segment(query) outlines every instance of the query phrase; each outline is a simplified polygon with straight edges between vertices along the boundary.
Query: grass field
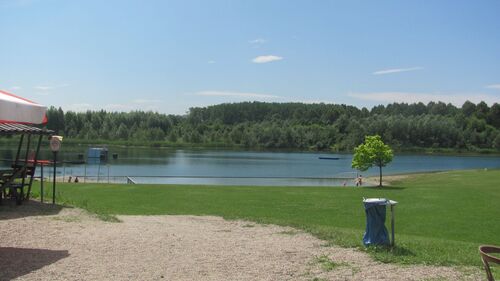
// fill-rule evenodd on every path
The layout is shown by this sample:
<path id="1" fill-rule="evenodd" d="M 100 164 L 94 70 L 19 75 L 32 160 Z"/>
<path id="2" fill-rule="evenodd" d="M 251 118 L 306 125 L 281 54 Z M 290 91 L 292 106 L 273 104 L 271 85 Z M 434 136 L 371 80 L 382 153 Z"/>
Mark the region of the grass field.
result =
<path id="1" fill-rule="evenodd" d="M 365 217 L 362 201 L 362 197 L 386 197 L 400 202 L 396 207 L 396 246 L 393 250 L 383 249 L 367 249 L 379 261 L 412 264 L 460 265 L 481 265 L 477 249 L 480 244 L 500 244 L 500 170 L 474 170 L 414 175 L 383 188 L 321 187 L 268 187 L 222 186 L 156 185 L 79 184 L 58 184 L 57 201 L 84 208 L 104 216 L 115 215 L 148 215 L 169 214 L 212 215 L 221 216 L 227 219 L 243 219 L 266 224 L 285 225 L 303 229 L 334 244 L 363 249 L 362 240 L 365 224 Z"/>

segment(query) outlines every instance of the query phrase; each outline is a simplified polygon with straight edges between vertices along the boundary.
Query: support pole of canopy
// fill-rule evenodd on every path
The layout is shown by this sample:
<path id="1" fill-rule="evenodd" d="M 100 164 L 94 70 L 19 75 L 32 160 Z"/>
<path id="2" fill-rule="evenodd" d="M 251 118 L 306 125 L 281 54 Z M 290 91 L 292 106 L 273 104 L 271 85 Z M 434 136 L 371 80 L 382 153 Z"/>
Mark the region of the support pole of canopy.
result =
<path id="1" fill-rule="evenodd" d="M 20 155 L 21 148 L 23 143 L 24 138 L 24 134 L 22 134 L 20 140 L 17 151 L 15 160 L 14 165 L 15 166 L 17 166 Z"/>
<path id="2" fill-rule="evenodd" d="M 40 135 L 38 141 L 37 147 L 33 161 L 33 169 L 30 175 L 30 179 L 28 189 L 26 196 L 26 200 L 29 200 L 29 198 L 32 186 L 34 176 L 37 164 L 38 164 L 38 156 L 42 140 L 43 135 Z"/>
<path id="3" fill-rule="evenodd" d="M 18 203 L 19 204 L 21 204 L 22 200 L 24 200 L 24 191 L 25 181 L 27 173 L 29 162 L 28 164 L 30 150 L 31 140 L 31 134 L 28 134 L 27 145 L 25 155 L 23 172 L 22 173 L 22 177 L 20 189 L 20 194 L 17 194 L 18 198 L 17 197 Z"/>

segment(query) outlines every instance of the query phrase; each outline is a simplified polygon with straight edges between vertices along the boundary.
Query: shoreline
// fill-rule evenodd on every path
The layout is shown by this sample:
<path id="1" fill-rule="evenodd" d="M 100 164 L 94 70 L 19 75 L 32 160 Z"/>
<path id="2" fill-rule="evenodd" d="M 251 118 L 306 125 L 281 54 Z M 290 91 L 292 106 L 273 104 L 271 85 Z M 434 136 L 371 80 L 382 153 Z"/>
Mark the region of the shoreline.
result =
<path id="1" fill-rule="evenodd" d="M 301 180 L 321 180 L 346 181 L 348 185 L 284 185 L 262 184 L 235 184 L 213 183 L 206 184 L 194 183 L 161 183 L 163 182 L 134 183 L 132 184 L 149 185 L 157 185 L 194 186 L 198 185 L 203 186 L 228 186 L 257 187 L 304 187 L 308 186 L 315 187 L 339 187 L 356 188 L 355 183 L 355 178 L 297 178 Z M 156 178 L 177 179 L 190 178 L 192 177 L 176 176 L 116 176 L 112 175 L 108 176 L 100 176 L 98 181 L 97 176 L 86 176 L 78 175 L 79 181 L 78 183 L 74 183 L 75 176 L 66 174 L 65 176 L 58 175 L 55 180 L 59 183 L 66 183 L 83 184 L 88 183 L 97 184 L 131 184 L 126 179 L 130 177 L 132 180 L 136 178 Z M 477 171 L 500 170 L 500 168 L 496 168 L 492 169 L 488 168 L 478 168 L 476 169 L 442 170 L 434 171 L 424 171 L 389 174 L 384 174 L 382 180 L 383 186 L 392 186 L 393 182 L 402 180 L 416 176 L 463 171 Z M 379 176 L 377 175 L 363 177 L 363 185 L 359 187 L 378 187 L 379 181 Z M 231 177 L 200 177 L 194 176 L 193 179 L 211 179 L 215 178 L 226 179 L 234 179 Z M 52 182 L 52 178 L 47 176 L 43 178 L 45 185 L 49 186 Z M 35 178 L 34 182 L 40 182 L 40 178 Z M 296 178 L 289 177 L 291 178 L 278 178 L 281 179 L 288 179 L 292 180 Z M 264 180 L 269 179 L 265 177 L 259 178 L 254 178 Z M 70 175 L 72 178 L 72 182 L 68 181 Z M 275 178 L 269 178 L 271 180 Z M 249 178 L 243 177 L 245 179 Z"/>

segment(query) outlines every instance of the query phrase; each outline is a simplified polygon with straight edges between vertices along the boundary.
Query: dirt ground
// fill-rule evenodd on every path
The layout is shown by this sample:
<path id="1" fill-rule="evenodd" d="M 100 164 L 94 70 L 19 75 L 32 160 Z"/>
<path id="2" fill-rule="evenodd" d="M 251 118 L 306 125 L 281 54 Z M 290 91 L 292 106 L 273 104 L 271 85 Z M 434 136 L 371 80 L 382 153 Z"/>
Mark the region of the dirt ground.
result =
<path id="1" fill-rule="evenodd" d="M 0 280 L 222 280 L 460 280 L 483 280 L 482 272 L 478 268 L 462 269 L 450 267 L 418 266 L 406 266 L 378 263 L 359 250 L 332 246 L 306 233 L 292 228 L 258 224 L 244 221 L 228 221 L 218 217 L 206 216 L 119 216 L 120 222 L 105 222 L 80 209 L 56 207 L 30 202 L 22 206 L 0 206 Z"/>

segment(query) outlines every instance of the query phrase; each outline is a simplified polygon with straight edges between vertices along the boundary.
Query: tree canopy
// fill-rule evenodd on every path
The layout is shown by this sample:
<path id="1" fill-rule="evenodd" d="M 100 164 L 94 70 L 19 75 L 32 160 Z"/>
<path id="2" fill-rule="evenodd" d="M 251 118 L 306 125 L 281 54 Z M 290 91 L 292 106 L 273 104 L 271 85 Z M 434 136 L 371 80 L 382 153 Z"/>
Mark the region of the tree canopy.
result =
<path id="1" fill-rule="evenodd" d="M 489 107 L 486 103 L 475 104 L 467 101 L 461 108 L 440 102 L 406 104 L 398 103 L 376 106 L 370 109 L 340 104 L 321 104 L 245 102 L 221 104 L 212 106 L 191 108 L 187 115 L 169 115 L 152 112 L 133 111 L 128 113 L 99 111 L 76 112 L 53 108 L 48 109 L 49 128 L 70 139 L 92 142 L 97 141 L 117 141 L 128 143 L 177 145 L 181 144 L 200 145 L 232 146 L 249 148 L 268 149 L 280 148 L 310 150 L 351 151 L 364 140 L 365 135 L 380 135 L 384 141 L 396 150 L 410 150 L 424 148 L 470 151 L 489 150 L 500 151 L 500 105 L 496 103 Z"/>
<path id="2" fill-rule="evenodd" d="M 378 134 L 373 136 L 366 136 L 365 141 L 354 149 L 354 154 L 352 162 L 352 167 L 362 171 L 365 171 L 374 166 L 379 167 L 379 186 L 382 186 L 382 168 L 392 161 L 393 157 L 393 152 L 391 148 L 383 142 L 381 137 Z"/>

